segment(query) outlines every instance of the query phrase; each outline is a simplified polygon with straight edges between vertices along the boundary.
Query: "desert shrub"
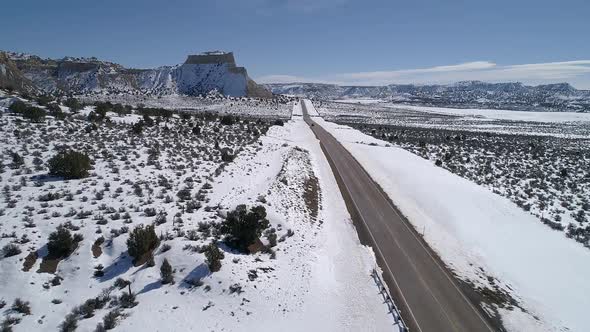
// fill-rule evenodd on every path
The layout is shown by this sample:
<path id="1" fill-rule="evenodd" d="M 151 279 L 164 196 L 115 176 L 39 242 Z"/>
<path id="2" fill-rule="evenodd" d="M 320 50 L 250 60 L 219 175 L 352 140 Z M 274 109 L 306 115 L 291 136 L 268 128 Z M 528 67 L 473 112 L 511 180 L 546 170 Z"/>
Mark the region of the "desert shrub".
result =
<path id="1" fill-rule="evenodd" d="M 136 135 L 141 135 L 143 131 L 144 123 L 143 121 L 140 121 L 132 125 L 132 133 Z"/>
<path id="2" fill-rule="evenodd" d="M 45 194 L 43 194 L 38 196 L 38 200 L 41 202 L 47 202 L 55 200 L 61 198 L 61 195 L 58 193 L 49 192 Z"/>
<path id="3" fill-rule="evenodd" d="M 173 283 L 174 279 L 173 274 L 173 270 L 167 259 L 165 258 L 161 266 L 160 271 L 162 284 L 166 284 Z"/>
<path id="4" fill-rule="evenodd" d="M 28 106 L 23 101 L 19 100 L 15 100 L 9 107 L 9 110 L 15 113 L 21 113 L 25 111 L 25 110 Z"/>
<path id="5" fill-rule="evenodd" d="M 195 241 L 199 240 L 199 237 L 198 232 L 196 229 L 193 229 L 186 231 L 185 236 L 186 239 L 191 241 Z"/>
<path id="6" fill-rule="evenodd" d="M 220 121 L 221 124 L 226 125 L 233 125 L 235 122 L 235 120 L 233 116 L 231 115 L 223 115 Z"/>
<path id="7" fill-rule="evenodd" d="M 30 106 L 25 108 L 25 110 L 21 113 L 23 117 L 32 121 L 33 122 L 40 122 L 44 120 L 45 116 L 45 111 L 37 107 Z"/>
<path id="8" fill-rule="evenodd" d="M 91 159 L 86 154 L 72 150 L 60 152 L 49 160 L 49 171 L 51 175 L 59 176 L 68 179 L 76 179 L 83 178 L 88 176 L 88 172 L 91 168 Z"/>
<path id="9" fill-rule="evenodd" d="M 43 95 L 39 95 L 36 99 L 38 104 L 42 106 L 46 106 L 55 99 L 49 95 L 45 95 L 45 94 Z"/>
<path id="10" fill-rule="evenodd" d="M 59 329 L 60 332 L 72 332 L 76 330 L 78 326 L 78 315 L 74 313 L 69 313 L 65 318 L 63 322 L 60 324 Z"/>
<path id="11" fill-rule="evenodd" d="M 107 313 L 103 318 L 103 322 L 102 324 L 105 330 L 110 330 L 115 328 L 117 323 L 117 319 L 121 316 L 121 310 L 117 308 L 115 308 Z"/>
<path id="12" fill-rule="evenodd" d="M 145 208 L 143 212 L 144 212 L 144 213 L 147 217 L 151 217 L 156 216 L 157 213 L 155 208 Z"/>
<path id="13" fill-rule="evenodd" d="M 16 298 L 11 308 L 14 311 L 25 315 L 29 315 L 31 314 L 31 310 L 30 303 L 19 298 Z"/>
<path id="14" fill-rule="evenodd" d="M 229 212 L 220 229 L 222 233 L 226 234 L 226 240 L 227 244 L 241 251 L 246 251 L 248 246 L 254 243 L 261 235 L 263 230 L 269 227 L 269 222 L 266 218 L 266 209 L 262 206 L 257 206 L 253 207 L 248 211 L 246 205 L 238 205 L 235 210 Z"/>
<path id="15" fill-rule="evenodd" d="M 171 248 L 171 246 L 169 244 L 165 243 L 161 246 L 161 251 L 162 253 L 170 250 Z"/>
<path id="16" fill-rule="evenodd" d="M 138 304 L 135 300 L 136 298 L 135 294 L 131 293 L 126 293 L 125 291 L 119 298 L 119 303 L 122 308 L 130 308 L 134 307 Z"/>
<path id="17" fill-rule="evenodd" d="M 192 128 L 192 131 L 193 135 L 197 135 L 197 136 L 201 134 L 201 130 L 200 126 L 196 125 L 196 126 Z"/>
<path id="18" fill-rule="evenodd" d="M 96 310 L 101 308 L 100 307 L 100 303 L 98 303 L 97 299 L 92 298 L 87 300 L 80 306 L 76 310 L 78 315 L 85 319 L 93 317 Z"/>
<path id="19" fill-rule="evenodd" d="M 12 161 L 11 166 L 11 168 L 16 169 L 24 165 L 24 158 L 19 154 L 17 152 L 11 151 L 10 153 L 10 157 Z"/>
<path id="20" fill-rule="evenodd" d="M 165 223 L 167 222 L 166 213 L 162 211 L 159 213 L 158 213 L 155 219 L 155 221 L 156 225 L 160 225 Z"/>
<path id="21" fill-rule="evenodd" d="M 191 198 L 191 190 L 188 188 L 183 188 L 177 192 L 177 197 L 179 197 L 179 199 L 183 201 L 192 199 Z"/>
<path id="22" fill-rule="evenodd" d="M 9 257 L 17 255 L 21 253 L 22 252 L 18 245 L 14 244 L 6 244 L 2 249 L 2 257 Z"/>
<path id="23" fill-rule="evenodd" d="M 65 115 L 59 105 L 55 103 L 52 103 L 47 105 L 47 109 L 50 115 L 53 116 L 58 119 L 64 119 L 65 117 Z"/>
<path id="24" fill-rule="evenodd" d="M 64 105 L 70 108 L 71 111 L 75 113 L 76 112 L 77 112 L 83 108 L 83 106 L 77 99 L 73 98 L 68 98 L 68 99 L 64 101 Z"/>
<path id="25" fill-rule="evenodd" d="M 99 119 L 103 119 L 106 117 L 106 113 L 112 111 L 113 106 L 112 103 L 108 102 L 98 102 L 96 103 L 95 104 L 95 111 Z"/>
<path id="26" fill-rule="evenodd" d="M 144 225 L 137 225 L 130 234 L 127 243 L 129 253 L 134 259 L 136 261 L 141 258 L 146 254 L 154 250 L 159 244 L 159 240 L 157 236 L 153 225 L 148 225 L 144 227 Z"/>
<path id="27" fill-rule="evenodd" d="M 267 238 L 269 242 L 269 247 L 273 247 L 277 245 L 277 234 L 274 232 L 268 234 Z"/>
<path id="28" fill-rule="evenodd" d="M 47 247 L 50 256 L 55 257 L 66 257 L 70 255 L 74 249 L 76 242 L 72 236 L 71 232 L 62 225 L 59 225 L 56 230 L 49 235 Z"/>
<path id="29" fill-rule="evenodd" d="M 211 272 L 216 272 L 220 270 L 221 266 L 221 261 L 224 257 L 224 254 L 215 243 L 211 243 L 204 249 L 204 254 L 206 258 L 206 262 Z"/>
<path id="30" fill-rule="evenodd" d="M 21 319 L 17 317 L 9 316 L 7 316 L 0 324 L 0 332 L 11 332 L 13 331 L 12 326 L 17 324 L 20 323 Z"/>
<path id="31" fill-rule="evenodd" d="M 273 125 L 278 126 L 283 126 L 284 124 L 283 120 L 279 119 L 275 120 L 273 123 Z"/>
<path id="32" fill-rule="evenodd" d="M 222 154 L 221 157 L 222 161 L 227 162 L 232 162 L 234 159 L 235 158 L 234 154 L 232 154 L 230 149 L 225 148 L 222 150 Z"/>
<path id="33" fill-rule="evenodd" d="M 155 124 L 154 121 L 149 115 L 145 114 L 143 116 L 143 121 L 146 126 L 150 127 L 154 125 Z"/>
<path id="34" fill-rule="evenodd" d="M 118 289 L 122 289 L 128 286 L 130 283 L 129 281 L 119 277 L 119 278 L 116 279 L 114 283 L 114 286 L 118 288 Z"/>

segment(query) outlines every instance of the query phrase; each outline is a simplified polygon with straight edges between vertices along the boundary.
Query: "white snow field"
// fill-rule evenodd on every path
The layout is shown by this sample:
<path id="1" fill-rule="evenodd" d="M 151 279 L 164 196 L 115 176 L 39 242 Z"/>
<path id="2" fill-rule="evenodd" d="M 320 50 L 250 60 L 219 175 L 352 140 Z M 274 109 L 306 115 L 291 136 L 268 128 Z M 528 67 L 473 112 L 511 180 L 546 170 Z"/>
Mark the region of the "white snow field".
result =
<path id="1" fill-rule="evenodd" d="M 93 331 L 108 313 L 119 307 L 115 298 L 125 293 L 126 289 L 110 288 L 118 278 L 129 280 L 138 304 L 131 308 L 124 307 L 116 319 L 116 331 L 392 331 L 398 330 L 370 274 L 376 263 L 371 249 L 361 245 L 331 170 L 313 133 L 300 117 L 281 126 L 272 126 L 266 134 L 248 144 L 251 133 L 262 127 L 253 122 L 221 126 L 219 119 L 191 118 L 201 126 L 201 136 L 190 135 L 192 125 L 176 115 L 144 129 L 142 136 L 130 135 L 131 125 L 141 118 L 136 113 L 120 117 L 107 113 L 113 123 L 86 130 L 89 123 L 83 116 L 93 108 L 87 108 L 74 117 L 59 120 L 49 117 L 41 123 L 31 123 L 0 108 L 0 162 L 9 167 L 1 167 L 0 248 L 15 243 L 23 252 L 0 259 L 0 316 L 15 331 L 57 331 L 67 315 L 74 312 L 77 319 L 77 331 Z M 269 253 L 242 254 L 220 245 L 225 254 L 220 272 L 210 273 L 200 248 L 215 237 L 213 224 L 220 222 L 226 212 L 240 204 L 263 205 L 278 236 L 274 260 Z M 47 162 L 61 143 L 86 151 L 95 158 L 90 178 L 79 180 L 52 179 L 39 183 L 34 178 L 48 172 L 37 159 Z M 154 226 L 163 239 L 154 253 L 155 266 L 133 266 L 125 245 L 129 231 L 138 224 L 152 224 L 155 218 L 147 215 L 148 207 L 167 212 L 168 221 Z M 58 225 L 68 222 L 73 233 L 84 236 L 74 253 L 59 263 L 56 273 L 38 273 L 49 235 Z M 108 304 L 87 316 L 79 314 L 82 304 L 100 295 L 109 288 Z M 185 204 L 176 197 L 178 189 L 194 187 L 193 196 L 203 196 L 194 211 L 185 211 Z M 165 257 L 174 269 L 174 284 L 163 285 L 160 281 L 160 267 Z M 220 157 L 214 142 L 239 152 L 234 160 L 220 168 Z M 17 298 L 30 302 L 31 315 L 22 314 L 10 309 Z M 9 150 L 23 155 L 25 165 L 13 168 Z M 31 251 L 40 254 L 27 271 L 23 270 L 25 259 Z M 101 235 L 105 238 L 101 253 L 96 256 L 91 247 Z M 312 179 L 317 179 L 317 201 L 308 201 Z M 103 266 L 104 276 L 93 276 L 99 265 Z M 42 200 L 40 195 L 58 194 L 57 198 Z"/>
<path id="2" fill-rule="evenodd" d="M 588 331 L 587 310 L 590 305 L 590 285 L 587 280 L 590 275 L 590 251 L 549 228 L 508 200 L 476 184 L 451 173 L 405 150 L 391 146 L 386 142 L 371 137 L 349 127 L 339 125 L 316 118 L 315 121 L 335 136 L 363 166 L 375 181 L 379 183 L 392 200 L 448 266 L 462 279 L 470 281 L 479 287 L 485 287 L 508 293 L 520 303 L 511 310 L 505 308 L 495 308 L 500 314 L 504 324 L 510 331 Z"/>
<path id="3" fill-rule="evenodd" d="M 547 112 L 525 111 L 486 109 L 466 109 L 439 107 L 433 107 L 383 103 L 381 106 L 388 107 L 394 109 L 402 109 L 439 114 L 450 114 L 482 119 L 508 120 L 517 121 L 524 121 L 550 123 L 577 122 L 590 122 L 590 113 L 562 112 Z"/>

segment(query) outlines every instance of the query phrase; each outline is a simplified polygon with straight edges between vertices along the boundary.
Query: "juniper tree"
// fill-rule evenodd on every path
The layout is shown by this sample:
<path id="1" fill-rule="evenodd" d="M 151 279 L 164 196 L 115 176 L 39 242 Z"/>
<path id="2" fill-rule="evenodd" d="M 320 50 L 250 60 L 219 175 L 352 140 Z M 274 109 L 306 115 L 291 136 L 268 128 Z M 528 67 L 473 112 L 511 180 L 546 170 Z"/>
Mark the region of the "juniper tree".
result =
<path id="1" fill-rule="evenodd" d="M 254 243 L 261 235 L 263 230 L 269 227 L 269 222 L 266 218 L 266 209 L 262 206 L 252 207 L 249 212 L 245 205 L 238 205 L 235 210 L 228 213 L 226 218 L 221 227 L 221 232 L 226 234 L 226 241 L 229 245 L 242 251 L 246 251 L 248 246 Z"/>
<path id="2" fill-rule="evenodd" d="M 86 154 L 80 152 L 68 150 L 59 153 L 50 159 L 48 163 L 49 167 L 49 173 L 52 175 L 63 177 L 67 179 L 80 179 L 88 176 L 92 161 Z"/>
<path id="3" fill-rule="evenodd" d="M 224 257 L 224 254 L 218 247 L 215 243 L 210 243 L 205 249 L 204 253 L 206 258 L 206 262 L 211 272 L 216 272 L 220 270 L 221 266 L 221 261 Z"/>
<path id="4" fill-rule="evenodd" d="M 133 257 L 136 262 L 142 258 L 143 258 L 145 254 L 154 250 L 159 244 L 159 240 L 157 236 L 153 225 L 148 225 L 144 227 L 144 225 L 137 225 L 130 234 L 127 243 L 129 255 Z"/>
<path id="5" fill-rule="evenodd" d="M 165 258 L 161 266 L 160 271 L 162 282 L 164 284 L 174 283 L 172 282 L 174 281 L 173 274 L 173 270 L 167 259 Z"/>
<path id="6" fill-rule="evenodd" d="M 66 257 L 70 255 L 74 249 L 75 243 L 70 231 L 63 226 L 65 225 L 59 225 L 56 230 L 49 235 L 47 247 L 50 256 L 55 257 Z"/>

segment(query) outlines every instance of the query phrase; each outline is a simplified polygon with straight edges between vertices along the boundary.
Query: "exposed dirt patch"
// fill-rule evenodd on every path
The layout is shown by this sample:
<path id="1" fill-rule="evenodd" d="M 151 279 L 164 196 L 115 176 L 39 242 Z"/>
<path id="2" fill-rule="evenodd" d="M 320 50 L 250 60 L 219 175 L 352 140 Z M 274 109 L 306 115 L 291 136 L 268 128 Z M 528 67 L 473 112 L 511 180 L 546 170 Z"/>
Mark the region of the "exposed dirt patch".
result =
<path id="1" fill-rule="evenodd" d="M 48 255 L 44 257 L 43 258 L 40 264 L 40 266 L 37 272 L 38 273 L 47 273 L 54 274 L 57 270 L 57 268 L 59 264 L 59 262 L 73 254 L 78 247 L 79 243 L 77 241 L 74 248 L 68 256 L 64 257 L 59 257 Z"/>
<path id="2" fill-rule="evenodd" d="M 40 265 L 39 270 L 38 268 L 37 273 L 48 273 L 53 274 L 56 272 L 58 264 L 64 258 L 54 258 L 44 257 L 41 262 Z"/>
<path id="3" fill-rule="evenodd" d="M 306 179 L 304 186 L 305 191 L 304 192 L 304 200 L 307 207 L 309 211 L 313 221 L 317 220 L 318 213 L 319 207 L 319 200 L 320 190 L 318 180 L 316 176 L 312 174 L 311 176 Z"/>
<path id="4" fill-rule="evenodd" d="M 22 271 L 28 272 L 32 267 L 35 263 L 38 257 L 37 252 L 35 251 L 31 252 L 25 257 L 23 264 L 23 268 Z"/>
<path id="5" fill-rule="evenodd" d="M 314 222 L 318 220 L 319 211 L 321 207 L 321 190 L 318 179 L 314 173 L 309 156 L 309 152 L 298 147 L 294 147 L 289 152 L 283 161 L 283 165 L 277 176 L 277 184 L 278 190 L 289 190 L 297 192 L 297 195 L 304 201 L 308 218 L 305 219 Z M 286 201 L 282 204 L 289 206 L 294 202 Z"/>
<path id="6" fill-rule="evenodd" d="M 100 238 L 102 239 L 97 239 L 94 243 L 91 248 L 92 253 L 94 258 L 97 258 L 101 256 L 102 254 L 102 250 L 101 245 L 104 241 L 104 238 Z"/>

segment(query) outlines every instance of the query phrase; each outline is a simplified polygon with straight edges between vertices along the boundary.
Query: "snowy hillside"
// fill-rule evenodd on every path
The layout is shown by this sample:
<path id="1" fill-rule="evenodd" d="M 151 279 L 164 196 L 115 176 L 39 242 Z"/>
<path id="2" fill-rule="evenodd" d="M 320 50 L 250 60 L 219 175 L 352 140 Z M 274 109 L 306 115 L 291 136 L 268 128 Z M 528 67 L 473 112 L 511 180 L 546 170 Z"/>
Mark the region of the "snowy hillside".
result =
<path id="1" fill-rule="evenodd" d="M 173 113 L 156 109 L 133 110 L 101 104 L 76 111 L 64 105 L 41 107 L 44 117 L 31 109 L 16 114 L 0 106 L 1 195 L 0 208 L 0 307 L 3 330 L 25 331 L 54 330 L 102 331 L 113 328 L 120 331 L 186 331 L 191 330 L 258 331 L 347 330 L 393 331 L 397 327 L 370 274 L 376 264 L 371 250 L 360 244 L 333 175 L 311 130 L 301 119 L 286 123 L 221 116 L 209 112 Z M 241 204 L 268 223 L 261 231 L 261 242 L 246 251 L 235 248 L 229 222 Z M 61 176 L 47 174 L 61 169 L 53 160 L 62 151 L 78 151 L 91 159 L 88 177 L 65 179 Z M 139 238 L 138 225 L 153 225 L 154 230 Z M 144 255 L 135 254 L 142 247 L 132 243 L 149 243 Z"/>

